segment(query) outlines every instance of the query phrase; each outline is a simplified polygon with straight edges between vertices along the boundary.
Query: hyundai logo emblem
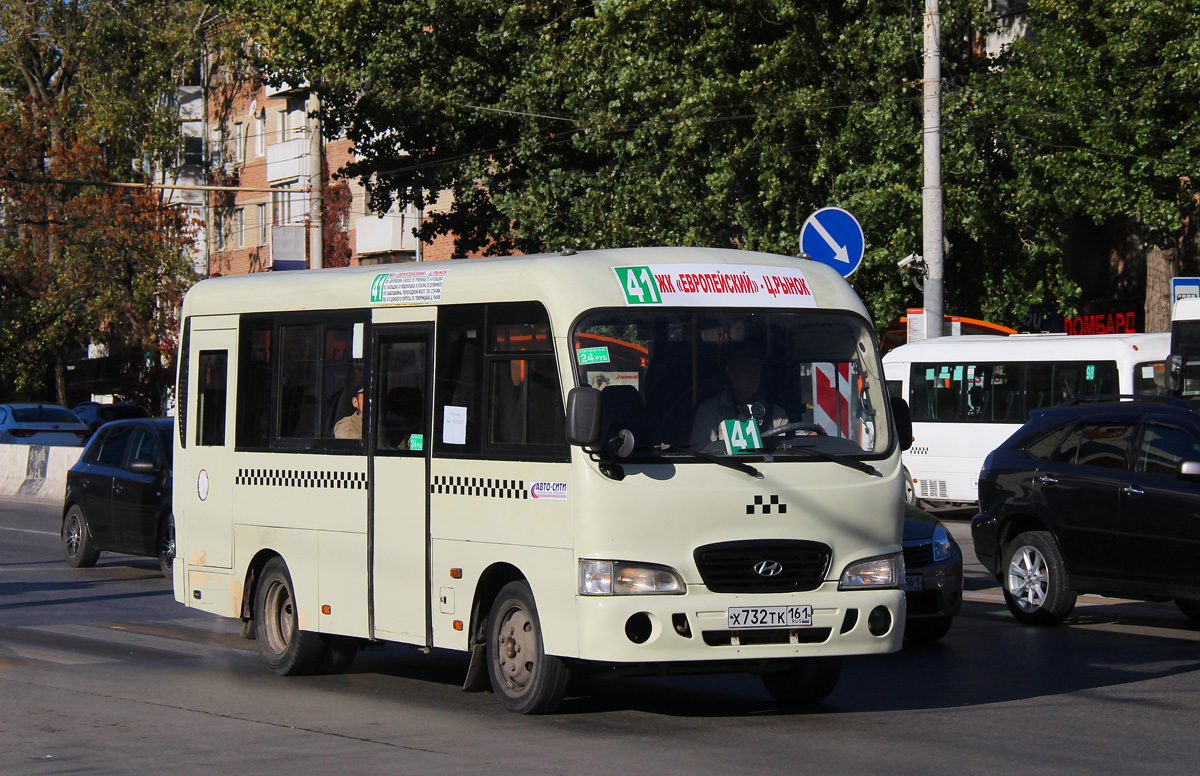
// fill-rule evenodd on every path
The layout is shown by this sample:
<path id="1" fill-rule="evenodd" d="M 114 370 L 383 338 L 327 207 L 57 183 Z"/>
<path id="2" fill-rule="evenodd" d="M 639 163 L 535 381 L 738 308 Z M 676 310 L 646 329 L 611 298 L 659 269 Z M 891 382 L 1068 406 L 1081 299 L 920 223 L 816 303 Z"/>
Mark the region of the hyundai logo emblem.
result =
<path id="1" fill-rule="evenodd" d="M 783 570 L 782 564 L 776 561 L 770 560 L 759 561 L 753 568 L 758 575 L 765 577 L 773 577 L 779 575 Z"/>

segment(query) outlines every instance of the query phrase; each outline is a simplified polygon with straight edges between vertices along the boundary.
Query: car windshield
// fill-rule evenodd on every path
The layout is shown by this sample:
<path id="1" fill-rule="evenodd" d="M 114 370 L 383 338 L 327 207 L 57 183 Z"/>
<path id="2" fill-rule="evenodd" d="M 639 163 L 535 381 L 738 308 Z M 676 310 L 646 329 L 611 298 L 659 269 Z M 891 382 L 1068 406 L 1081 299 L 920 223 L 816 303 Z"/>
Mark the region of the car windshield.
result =
<path id="1" fill-rule="evenodd" d="M 139 406 L 135 405 L 111 405 L 100 408 L 99 415 L 104 421 L 147 417 L 147 412 Z"/>
<path id="2" fill-rule="evenodd" d="M 847 312 L 811 311 L 738 312 L 622 309 L 588 313 L 580 318 L 572 335 L 578 384 L 601 389 L 601 448 L 612 444 L 623 429 L 633 433 L 635 456 L 706 454 L 720 456 L 819 457 L 823 454 L 859 457 L 884 454 L 889 445 L 885 388 L 873 333 L 863 318 Z"/>
<path id="3" fill-rule="evenodd" d="M 20 423 L 79 423 L 78 418 L 68 410 L 62 407 L 50 406 L 39 406 L 24 408 L 13 408 L 12 412 L 14 421 Z"/>

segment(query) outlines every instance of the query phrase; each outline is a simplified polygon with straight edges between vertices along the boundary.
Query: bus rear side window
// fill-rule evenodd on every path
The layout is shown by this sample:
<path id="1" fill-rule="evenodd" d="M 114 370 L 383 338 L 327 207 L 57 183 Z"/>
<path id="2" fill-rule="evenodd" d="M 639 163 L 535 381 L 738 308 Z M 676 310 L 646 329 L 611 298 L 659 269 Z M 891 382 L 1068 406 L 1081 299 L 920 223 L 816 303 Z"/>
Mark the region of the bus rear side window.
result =
<path id="1" fill-rule="evenodd" d="M 223 446 L 225 442 L 225 426 L 228 385 L 227 380 L 227 371 L 228 351 L 201 351 L 198 358 L 197 444 L 201 446 Z"/>

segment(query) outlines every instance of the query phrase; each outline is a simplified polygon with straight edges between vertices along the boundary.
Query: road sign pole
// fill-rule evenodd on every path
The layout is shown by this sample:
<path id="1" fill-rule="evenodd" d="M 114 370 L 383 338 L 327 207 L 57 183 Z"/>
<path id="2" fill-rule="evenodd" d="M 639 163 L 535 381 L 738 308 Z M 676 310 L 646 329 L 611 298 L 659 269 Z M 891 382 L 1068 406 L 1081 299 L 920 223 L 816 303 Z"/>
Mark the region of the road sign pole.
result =
<path id="1" fill-rule="evenodd" d="M 923 145 L 924 176 L 923 199 L 923 257 L 928 271 L 923 290 L 927 339 L 942 336 L 944 315 L 943 286 L 943 192 L 941 180 L 940 104 L 941 100 L 940 59 L 940 18 L 938 0 L 926 0 L 926 11 L 924 17 L 924 34 L 925 54 L 923 88 L 924 98 Z"/>

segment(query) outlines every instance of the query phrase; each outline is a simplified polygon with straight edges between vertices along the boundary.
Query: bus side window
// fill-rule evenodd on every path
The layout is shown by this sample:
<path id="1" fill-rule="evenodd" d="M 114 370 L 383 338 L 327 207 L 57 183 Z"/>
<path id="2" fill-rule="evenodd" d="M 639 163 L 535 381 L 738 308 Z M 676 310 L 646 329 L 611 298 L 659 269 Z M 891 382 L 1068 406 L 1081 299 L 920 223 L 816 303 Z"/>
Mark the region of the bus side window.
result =
<path id="1" fill-rule="evenodd" d="M 434 453 L 449 455 L 476 454 L 480 452 L 478 425 L 481 385 L 479 370 L 482 358 L 481 347 L 484 305 L 448 305 L 440 308 L 438 314 L 435 379 Z M 466 422 L 460 438 L 451 432 L 460 417 Z"/>

